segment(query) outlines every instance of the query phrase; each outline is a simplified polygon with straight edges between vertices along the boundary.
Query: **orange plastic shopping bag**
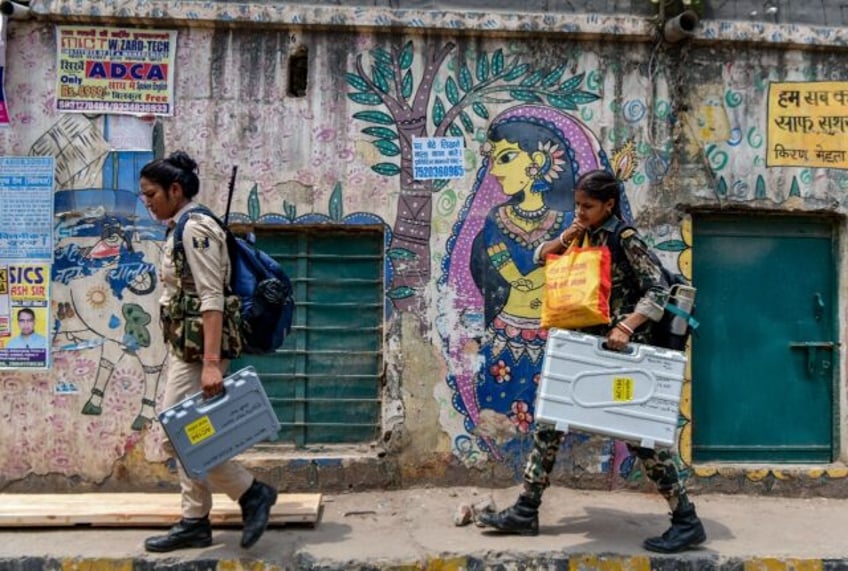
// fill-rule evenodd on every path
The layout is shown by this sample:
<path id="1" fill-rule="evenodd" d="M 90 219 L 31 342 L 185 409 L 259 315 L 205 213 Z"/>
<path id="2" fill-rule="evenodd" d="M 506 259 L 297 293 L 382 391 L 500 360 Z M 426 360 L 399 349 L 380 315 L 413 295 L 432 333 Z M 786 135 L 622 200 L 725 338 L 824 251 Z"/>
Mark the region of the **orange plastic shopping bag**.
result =
<path id="1" fill-rule="evenodd" d="M 606 246 L 593 247 L 587 245 L 584 238 L 584 246 L 578 247 L 572 245 L 563 255 L 548 255 L 545 267 L 545 293 L 542 307 L 541 328 L 576 329 L 610 323 L 609 299 L 611 287 L 611 252 Z"/>

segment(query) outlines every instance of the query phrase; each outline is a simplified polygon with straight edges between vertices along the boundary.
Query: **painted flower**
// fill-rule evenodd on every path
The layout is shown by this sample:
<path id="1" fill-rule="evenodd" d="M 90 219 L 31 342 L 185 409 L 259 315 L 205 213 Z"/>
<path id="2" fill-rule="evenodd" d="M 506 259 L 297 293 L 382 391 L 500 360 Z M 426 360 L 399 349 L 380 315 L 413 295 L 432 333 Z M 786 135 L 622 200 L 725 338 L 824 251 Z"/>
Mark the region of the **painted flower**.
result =
<path id="1" fill-rule="evenodd" d="M 510 419 L 516 426 L 521 433 L 528 433 L 533 420 L 533 416 L 529 411 L 529 405 L 523 401 L 514 401 L 511 406 L 512 412 L 509 416 Z"/>
<path id="2" fill-rule="evenodd" d="M 77 358 L 74 362 L 74 367 L 73 372 L 76 379 L 83 379 L 92 376 L 96 371 L 96 366 L 93 360 L 85 358 Z"/>
<path id="3" fill-rule="evenodd" d="M 562 173 L 565 160 L 565 151 L 559 148 L 557 144 L 551 141 L 545 143 L 539 142 L 538 148 L 545 156 L 545 163 L 542 168 L 544 177 L 549 183 L 559 178 L 561 171 Z"/>
<path id="4" fill-rule="evenodd" d="M 486 142 L 482 144 L 479 151 L 481 156 L 488 157 L 492 155 L 493 150 L 493 146 L 490 141 L 486 141 Z"/>
<path id="5" fill-rule="evenodd" d="M 509 382 L 511 379 L 510 373 L 511 371 L 510 367 L 505 364 L 503 360 L 499 360 L 497 364 L 490 366 L 490 372 L 497 382 L 500 383 Z"/>

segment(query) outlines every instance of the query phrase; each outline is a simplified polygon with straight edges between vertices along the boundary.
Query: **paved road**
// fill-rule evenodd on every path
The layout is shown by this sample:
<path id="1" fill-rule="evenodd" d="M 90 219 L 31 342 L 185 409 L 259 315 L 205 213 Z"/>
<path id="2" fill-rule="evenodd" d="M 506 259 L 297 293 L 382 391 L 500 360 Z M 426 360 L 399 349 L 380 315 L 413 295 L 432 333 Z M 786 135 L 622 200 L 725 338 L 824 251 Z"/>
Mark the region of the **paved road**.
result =
<path id="1" fill-rule="evenodd" d="M 675 556 L 656 556 L 640 548 L 642 538 L 662 532 L 668 525 L 666 506 L 659 496 L 628 491 L 604 492 L 550 488 L 541 509 L 541 535 L 529 538 L 495 535 L 471 525 L 458 527 L 452 521 L 459 505 L 492 498 L 500 508 L 512 503 L 519 489 L 508 489 L 452 488 L 421 488 L 399 491 L 324 495 L 322 520 L 316 527 L 286 527 L 269 530 L 256 546 L 246 552 L 238 547 L 239 529 L 217 529 L 212 547 L 161 555 L 145 554 L 142 539 L 161 530 L 87 528 L 10 530 L 0 531 L 0 571 L 67 569 L 107 571 L 114 569 L 347 569 L 360 568 L 381 569 L 400 566 L 436 569 L 482 568 L 501 564 L 508 568 L 681 570 L 707 568 L 756 570 L 799 569 L 848 570 L 848 499 L 793 499 L 756 496 L 705 495 L 694 498 L 710 539 L 702 548 Z"/>

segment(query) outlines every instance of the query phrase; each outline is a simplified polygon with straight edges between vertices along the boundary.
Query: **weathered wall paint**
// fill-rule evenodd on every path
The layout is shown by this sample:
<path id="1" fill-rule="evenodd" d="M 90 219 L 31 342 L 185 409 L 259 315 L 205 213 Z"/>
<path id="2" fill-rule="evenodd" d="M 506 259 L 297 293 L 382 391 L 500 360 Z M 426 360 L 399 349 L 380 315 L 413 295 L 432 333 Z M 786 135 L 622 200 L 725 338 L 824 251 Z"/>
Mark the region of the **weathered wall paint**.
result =
<path id="1" fill-rule="evenodd" d="M 392 308 L 388 330 L 384 423 L 388 451 L 400 461 L 401 481 L 444 478 L 448 467 L 507 467 L 506 484 L 518 475 L 528 447 L 540 331 L 534 317 L 515 335 L 503 325 L 499 342 L 485 336 L 485 326 L 497 320 L 471 270 L 475 239 L 512 190 L 487 172 L 487 145 L 491 128 L 508 119 L 544 122 L 568 133 L 578 171 L 594 164 L 616 165 L 616 152 L 628 148 L 634 159 L 625 197 L 629 210 L 668 265 L 689 273 L 692 245 L 688 220 L 677 206 L 751 205 L 774 210 L 844 210 L 845 173 L 816 169 L 766 169 L 763 164 L 765 91 L 768 81 L 831 79 L 844 72 L 838 53 L 779 49 L 781 40 L 792 44 L 845 43 L 840 30 L 704 23 L 703 36 L 770 42 L 770 48 L 675 47 L 591 40 L 320 32 L 301 27 L 283 29 L 179 28 L 176 117 L 159 121 L 166 150 L 184 149 L 201 161 L 201 200 L 222 212 L 229 166 L 239 163 L 241 175 L 233 205 L 237 220 L 276 223 L 382 223 L 389 229 L 387 298 Z M 104 116 L 58 115 L 52 108 L 55 69 L 53 28 L 46 24 L 15 21 L 9 32 L 8 98 L 14 127 L 0 134 L 0 154 L 55 154 L 59 159 L 58 190 L 73 193 L 102 192 L 131 199 L 103 210 L 65 213 L 57 222 L 54 365 L 48 374 L 0 374 L 0 486 L 32 476 L 54 474 L 96 484 L 131 462 L 142 464 L 151 484 L 162 475 L 146 466 L 163 461 L 160 429 L 149 424 L 164 370 L 156 313 L 155 265 L 160 251 L 161 227 L 142 216 L 132 189 L 104 185 L 109 151 Z M 466 178 L 438 186 L 413 182 L 407 173 L 409 137 L 449 133 L 466 137 Z M 562 480 L 583 472 L 640 480 L 620 443 L 570 434 L 557 473 Z M 798 470 L 726 470 L 694 468 L 704 482 L 724 489 L 791 479 L 803 486 L 846 478 L 845 468 Z M 649 30 L 639 18 L 585 17 L 569 30 L 647 37 Z M 308 48 L 310 69 L 308 97 L 286 97 L 286 59 L 300 47 Z M 254 5 L 231 17 L 207 3 L 193 19 L 263 20 L 271 8 Z M 691 404 L 684 398 L 680 448 L 684 464 L 689 464 Z M 35 11 L 63 10 L 85 16 L 80 6 L 61 2 L 34 2 Z M 494 26 L 522 26 L 520 15 L 490 15 Z M 58 383 L 71 383 L 79 392 L 57 395 Z M 108 8 L 120 15 L 136 2 L 119 2 Z M 407 27 L 424 28 L 427 22 L 410 19 Z M 298 11 L 276 13 L 277 22 Z M 372 128 L 394 128 L 396 137 Z M 141 10 L 163 9 L 145 2 Z"/>

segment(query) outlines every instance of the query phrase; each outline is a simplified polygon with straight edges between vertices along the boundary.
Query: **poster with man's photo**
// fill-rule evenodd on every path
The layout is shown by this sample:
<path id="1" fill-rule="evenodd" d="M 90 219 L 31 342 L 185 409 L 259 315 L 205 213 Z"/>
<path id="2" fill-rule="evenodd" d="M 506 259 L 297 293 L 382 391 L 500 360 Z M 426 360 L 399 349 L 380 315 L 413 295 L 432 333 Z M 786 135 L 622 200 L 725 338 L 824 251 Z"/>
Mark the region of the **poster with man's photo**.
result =
<path id="1" fill-rule="evenodd" d="M 50 329 L 49 306 L 50 266 L 43 263 L 21 263 L 17 264 L 0 265 L 0 368 L 47 368 L 49 361 L 49 333 Z"/>

